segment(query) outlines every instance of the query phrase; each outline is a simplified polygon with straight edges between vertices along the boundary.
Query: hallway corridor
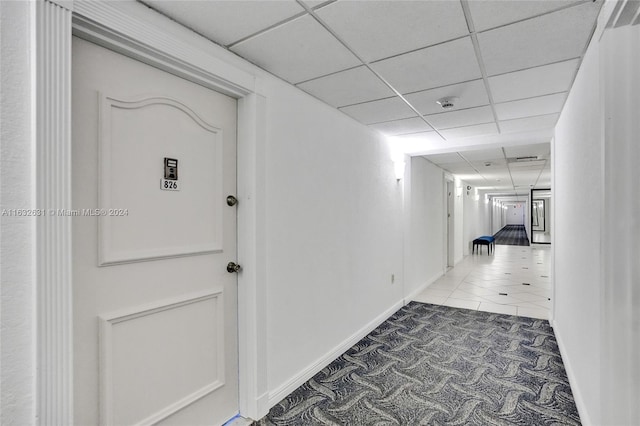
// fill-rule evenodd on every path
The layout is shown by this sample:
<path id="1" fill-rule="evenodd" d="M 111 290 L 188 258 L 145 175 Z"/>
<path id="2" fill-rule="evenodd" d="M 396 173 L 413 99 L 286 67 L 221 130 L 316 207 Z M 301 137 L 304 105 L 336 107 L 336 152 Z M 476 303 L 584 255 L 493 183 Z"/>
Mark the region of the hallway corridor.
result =
<path id="1" fill-rule="evenodd" d="M 467 256 L 457 265 L 415 297 L 415 301 L 476 310 L 544 319 L 548 319 L 551 306 L 550 262 L 551 258 L 551 248 L 546 246 L 519 246 L 501 245 L 496 247 L 493 255 L 481 254 L 472 254 Z"/>

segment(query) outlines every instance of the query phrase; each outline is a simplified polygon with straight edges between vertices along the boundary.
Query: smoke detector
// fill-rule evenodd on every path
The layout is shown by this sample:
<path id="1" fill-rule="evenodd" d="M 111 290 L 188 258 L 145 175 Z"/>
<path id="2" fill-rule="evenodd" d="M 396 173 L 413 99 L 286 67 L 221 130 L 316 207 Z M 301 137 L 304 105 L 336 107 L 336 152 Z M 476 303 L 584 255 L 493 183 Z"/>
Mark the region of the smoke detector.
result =
<path id="1" fill-rule="evenodd" d="M 440 99 L 436 101 L 436 103 L 446 110 L 454 108 L 456 102 L 457 102 L 459 98 L 457 97 L 446 97 Z"/>

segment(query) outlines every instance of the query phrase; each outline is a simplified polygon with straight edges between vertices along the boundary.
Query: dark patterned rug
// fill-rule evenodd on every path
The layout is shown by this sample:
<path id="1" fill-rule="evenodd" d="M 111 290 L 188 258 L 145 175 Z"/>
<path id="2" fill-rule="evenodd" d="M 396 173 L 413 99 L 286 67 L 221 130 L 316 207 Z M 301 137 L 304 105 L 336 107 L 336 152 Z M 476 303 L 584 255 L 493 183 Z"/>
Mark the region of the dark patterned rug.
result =
<path id="1" fill-rule="evenodd" d="M 267 416 L 253 425 L 543 425 L 548 424 L 579 425 L 580 421 L 552 328 L 546 320 L 535 319 L 411 302 L 395 314 L 344 354 L 271 409 Z"/>
<path id="2" fill-rule="evenodd" d="M 504 227 L 494 235 L 495 239 L 495 243 L 501 245 L 506 245 L 529 246 L 530 244 L 526 232 L 524 225 L 507 225 Z"/>

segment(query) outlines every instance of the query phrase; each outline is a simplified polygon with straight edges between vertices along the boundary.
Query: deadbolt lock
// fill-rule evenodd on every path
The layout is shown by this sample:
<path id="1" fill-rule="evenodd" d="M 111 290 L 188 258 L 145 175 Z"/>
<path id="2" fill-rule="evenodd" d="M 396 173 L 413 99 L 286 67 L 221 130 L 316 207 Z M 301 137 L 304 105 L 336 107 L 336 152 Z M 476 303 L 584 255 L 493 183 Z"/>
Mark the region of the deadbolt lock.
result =
<path id="1" fill-rule="evenodd" d="M 232 195 L 228 195 L 226 201 L 228 206 L 234 206 L 238 203 L 238 199 L 234 196 Z"/>
<path id="2" fill-rule="evenodd" d="M 236 262 L 229 262 L 226 268 L 228 273 L 237 273 L 242 270 L 240 265 L 235 263 Z"/>

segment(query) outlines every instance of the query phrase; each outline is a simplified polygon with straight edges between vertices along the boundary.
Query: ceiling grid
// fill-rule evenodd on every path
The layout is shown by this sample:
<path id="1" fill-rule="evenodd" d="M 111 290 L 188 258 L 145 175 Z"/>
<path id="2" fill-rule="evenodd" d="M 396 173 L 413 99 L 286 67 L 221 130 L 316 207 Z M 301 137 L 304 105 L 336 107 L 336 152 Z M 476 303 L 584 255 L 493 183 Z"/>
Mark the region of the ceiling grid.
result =
<path id="1" fill-rule="evenodd" d="M 390 137 L 411 155 L 426 155 L 429 160 L 454 174 L 454 170 L 478 187 L 505 188 L 506 175 L 510 177 L 511 190 L 518 190 L 524 181 L 549 187 L 548 148 L 557 121 L 595 28 L 603 0 L 440 0 L 418 1 L 392 0 L 300 0 L 188 1 L 140 0 L 150 7 L 370 127 Z M 511 147 L 538 153 L 541 164 L 513 167 L 503 163 Z M 466 149 L 479 151 L 472 157 L 481 157 L 484 148 L 489 163 L 499 160 L 500 166 L 478 166 L 467 159 Z M 464 156 L 455 155 L 456 162 L 440 163 L 437 153 L 465 152 Z M 457 97 L 450 109 L 441 109 L 436 100 Z M 505 148 L 503 155 L 491 158 L 496 147 Z"/>

